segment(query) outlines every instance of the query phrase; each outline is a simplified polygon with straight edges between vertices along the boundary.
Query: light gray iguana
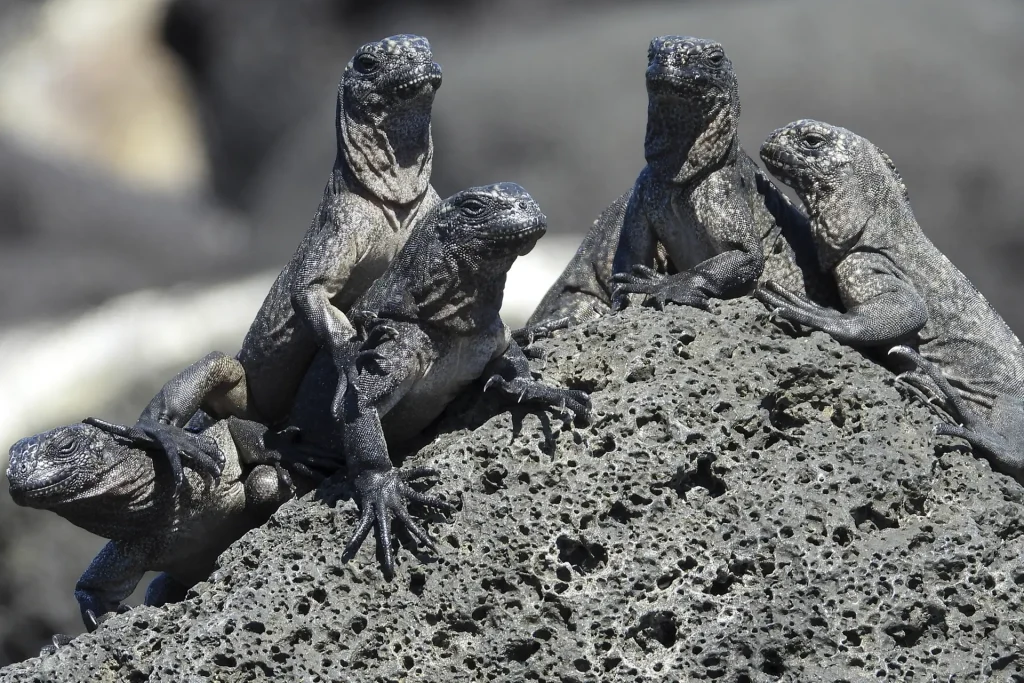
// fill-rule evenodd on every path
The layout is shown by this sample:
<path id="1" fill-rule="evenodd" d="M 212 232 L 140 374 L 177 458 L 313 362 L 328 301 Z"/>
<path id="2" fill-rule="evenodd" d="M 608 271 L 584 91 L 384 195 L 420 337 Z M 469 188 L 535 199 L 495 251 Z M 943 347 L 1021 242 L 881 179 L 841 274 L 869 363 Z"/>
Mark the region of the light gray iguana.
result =
<path id="1" fill-rule="evenodd" d="M 441 82 L 441 69 L 433 60 L 428 40 L 415 35 L 396 35 L 361 47 L 346 67 L 339 88 L 336 122 L 338 147 L 336 160 L 315 217 L 292 258 L 278 276 L 251 326 L 235 359 L 215 351 L 182 371 L 148 404 L 136 427 L 158 435 L 171 451 L 189 456 L 196 448 L 181 429 L 193 415 L 176 409 L 175 392 L 202 398 L 216 385 L 218 393 L 203 404 L 208 414 L 218 418 L 234 416 L 277 426 L 285 420 L 308 367 L 321 347 L 329 352 L 337 368 L 343 371 L 353 351 L 355 331 L 345 312 L 383 272 L 405 242 L 413 226 L 440 201 L 429 182 L 433 152 L 430 124 L 434 95 Z M 336 397 L 336 411 L 340 413 L 341 394 Z"/>
<path id="2" fill-rule="evenodd" d="M 889 157 L 869 141 L 845 129 L 813 120 L 801 120 L 774 131 L 762 146 L 761 155 L 772 174 L 795 189 L 808 210 L 821 265 L 834 276 L 846 312 L 820 306 L 769 281 L 759 288 L 757 296 L 781 317 L 827 333 L 841 343 L 857 347 L 877 347 L 912 364 L 915 368 L 907 379 L 946 401 L 948 411 L 959 424 L 939 424 L 937 432 L 962 437 L 987 456 L 993 467 L 1024 483 L 1024 346 L 974 285 L 929 241 L 915 219 L 902 178 Z"/>
<path id="3" fill-rule="evenodd" d="M 520 337 L 589 319 L 612 310 L 614 292 L 651 294 L 651 302 L 660 307 L 667 301 L 706 307 L 709 297 L 722 298 L 748 292 L 761 274 L 824 303 L 837 300 L 830 279 L 820 277 L 807 218 L 781 193 L 740 147 L 737 134 L 740 108 L 735 71 L 719 42 L 680 36 L 662 36 L 650 42 L 647 67 L 648 119 L 644 150 L 647 164 L 632 187 L 601 214 L 565 271 L 544 297 Z"/>

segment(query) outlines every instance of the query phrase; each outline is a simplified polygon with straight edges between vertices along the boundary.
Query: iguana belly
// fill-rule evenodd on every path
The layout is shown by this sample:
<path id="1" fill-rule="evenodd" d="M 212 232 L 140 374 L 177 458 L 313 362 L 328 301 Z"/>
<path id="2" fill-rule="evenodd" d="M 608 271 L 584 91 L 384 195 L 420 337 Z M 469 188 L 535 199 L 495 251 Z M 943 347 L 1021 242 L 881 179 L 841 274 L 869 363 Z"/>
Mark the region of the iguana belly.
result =
<path id="1" fill-rule="evenodd" d="M 382 423 L 389 444 L 399 443 L 417 435 L 439 416 L 453 399 L 481 376 L 488 363 L 503 350 L 504 336 L 495 334 L 484 338 L 461 338 L 449 345 L 427 366 L 421 376 L 394 407 L 383 418 Z"/>

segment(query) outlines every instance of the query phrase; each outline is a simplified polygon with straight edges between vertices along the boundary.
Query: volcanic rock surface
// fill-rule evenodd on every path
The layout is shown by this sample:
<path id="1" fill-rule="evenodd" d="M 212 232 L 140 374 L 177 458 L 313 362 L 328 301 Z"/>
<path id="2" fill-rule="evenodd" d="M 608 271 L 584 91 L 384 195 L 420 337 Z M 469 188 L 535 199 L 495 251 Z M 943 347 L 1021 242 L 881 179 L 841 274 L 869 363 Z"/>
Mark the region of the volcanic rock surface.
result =
<path id="1" fill-rule="evenodd" d="M 820 333 L 793 338 L 776 328 L 756 301 L 723 302 L 715 315 L 685 308 L 628 310 L 534 344 L 546 357 L 533 365 L 547 381 L 591 390 L 596 410 L 590 426 L 574 426 L 519 406 L 504 412 L 490 396 L 466 395 L 443 419 L 432 442 L 405 460 L 405 465 L 431 465 L 442 471 L 436 490 L 461 506 L 450 518 L 427 516 L 439 555 L 420 552 L 402 533 L 395 580 L 382 579 L 370 542 L 346 565 L 340 553 L 357 515 L 350 499 L 333 509 L 312 497 L 286 504 L 266 526 L 249 533 L 221 556 L 219 572 L 176 606 L 132 609 L 49 656 L 13 665 L 2 672 L 8 681 L 373 680 L 476 681 L 859 680 L 1020 680 L 1024 673 L 1024 490 L 954 440 L 931 436 L 936 418 L 888 372 Z"/>

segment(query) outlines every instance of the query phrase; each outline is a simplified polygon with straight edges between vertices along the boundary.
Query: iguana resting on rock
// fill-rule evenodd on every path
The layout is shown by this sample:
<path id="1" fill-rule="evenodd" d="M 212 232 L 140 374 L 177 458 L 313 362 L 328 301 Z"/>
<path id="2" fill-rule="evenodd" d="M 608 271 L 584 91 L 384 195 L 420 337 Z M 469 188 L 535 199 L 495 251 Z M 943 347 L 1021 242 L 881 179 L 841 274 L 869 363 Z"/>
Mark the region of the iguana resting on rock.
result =
<path id="1" fill-rule="evenodd" d="M 131 429 L 82 423 L 59 427 L 19 441 L 11 447 L 7 473 L 11 497 L 20 505 L 53 511 L 79 527 L 110 540 L 79 579 L 75 592 L 86 627 L 91 631 L 111 612 L 124 610 L 122 603 L 134 590 L 146 571 L 165 572 L 152 581 L 146 593 L 145 604 L 158 605 L 181 598 L 189 587 L 208 576 L 218 555 L 248 530 L 264 522 L 283 501 L 309 490 L 314 481 L 301 477 L 293 478 L 280 467 L 281 453 L 267 443 L 275 436 L 259 423 L 230 418 L 216 422 L 194 437 L 198 442 L 206 440 L 225 457 L 220 479 L 215 483 L 194 472 L 186 472 L 189 486 L 171 487 L 166 459 L 151 457 L 147 450 L 162 448 L 156 441 Z"/>
<path id="2" fill-rule="evenodd" d="M 840 342 L 851 346 L 888 348 L 904 345 L 892 354 L 915 364 L 917 381 L 927 378 L 935 385 L 929 389 L 948 401 L 951 414 L 964 425 L 940 425 L 940 433 L 959 435 L 987 454 L 993 466 L 1024 483 L 1024 346 L 976 288 L 927 238 L 914 218 L 904 183 L 890 158 L 871 142 L 843 128 L 803 119 L 773 132 L 760 150 L 769 171 L 795 190 L 808 209 L 821 265 L 834 275 L 846 312 L 828 309 L 766 281 L 757 296 L 785 319 L 826 332 Z"/>
<path id="3" fill-rule="evenodd" d="M 346 546 L 345 556 L 353 555 L 375 525 L 386 574 L 393 574 L 389 512 L 400 519 L 423 544 L 433 547 L 429 537 L 407 513 L 406 499 L 436 507 L 448 507 L 438 499 L 417 493 L 404 482 L 429 472 L 415 469 L 404 473 L 393 466 L 388 453 L 422 432 L 457 395 L 478 379 L 486 378 L 484 390 L 492 388 L 513 401 L 529 401 L 583 415 L 589 411 L 590 399 L 583 391 L 552 388 L 532 379 L 526 358 L 499 316 L 507 272 L 517 257 L 529 252 L 546 229 L 546 219 L 531 196 L 513 182 L 464 190 L 441 203 L 418 226 L 386 272 L 353 307 L 353 311 L 372 311 L 363 322 L 367 338 L 341 384 L 345 389 L 343 407 L 343 451 L 348 473 L 361 502 L 362 516 L 355 534 Z M 290 423 L 304 433 L 330 420 L 331 399 L 339 382 L 328 357 L 321 353 L 301 387 Z M 321 469 L 324 464 L 319 458 L 310 464 Z"/>
<path id="4" fill-rule="evenodd" d="M 706 307 L 708 299 L 747 293 L 761 274 L 824 303 L 836 301 L 830 280 L 820 277 L 806 218 L 772 183 L 739 146 L 737 130 L 740 108 L 735 72 L 721 45 L 711 40 L 665 35 L 650 42 L 646 80 L 649 104 L 645 151 L 647 165 L 631 188 L 602 213 L 558 281 L 552 286 L 526 325 L 538 329 L 566 319 L 575 323 L 611 310 L 614 293 L 649 293 L 656 306 L 668 301 Z"/>
<path id="5" fill-rule="evenodd" d="M 230 415 L 276 425 L 286 418 L 298 388 L 319 347 L 326 349 L 342 371 L 350 358 L 354 329 L 345 312 L 383 272 L 405 242 L 413 226 L 440 200 L 429 183 L 433 151 L 430 127 L 432 101 L 441 81 L 441 69 L 433 60 L 428 41 L 420 36 L 398 35 L 362 46 L 347 66 L 340 84 L 337 109 L 337 157 L 314 220 L 292 258 L 276 280 L 250 328 L 235 359 L 215 351 L 189 367 L 168 383 L 146 408 L 138 426 L 151 430 L 161 428 L 174 439 L 184 426 L 210 388 L 217 385 L 219 393 L 204 404 L 208 413 L 219 418 Z M 187 440 L 181 440 L 180 450 L 187 452 Z M 194 400 L 179 400 L 180 393 Z"/>

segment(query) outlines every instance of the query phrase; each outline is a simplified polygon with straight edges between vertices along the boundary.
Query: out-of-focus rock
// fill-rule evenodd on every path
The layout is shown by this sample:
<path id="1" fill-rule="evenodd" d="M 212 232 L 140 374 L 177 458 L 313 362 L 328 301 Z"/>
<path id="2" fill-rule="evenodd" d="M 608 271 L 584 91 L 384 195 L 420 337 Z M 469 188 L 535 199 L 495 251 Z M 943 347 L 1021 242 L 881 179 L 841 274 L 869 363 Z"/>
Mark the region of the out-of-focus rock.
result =
<path id="1" fill-rule="evenodd" d="M 206 160 L 198 124 L 193 114 L 188 84 L 182 76 L 180 64 L 157 39 L 168 0 L 47 0 L 28 16 L 21 17 L 21 30 L 16 39 L 8 36 L 0 53 L 0 129 L 50 154 L 89 161 L 131 182 L 167 190 L 198 189 L 204 182 Z"/>
<path id="2" fill-rule="evenodd" d="M 1024 329 L 1024 309 L 1017 305 L 1017 291 L 1024 285 L 1022 223 L 1024 196 L 1017 189 L 1024 139 L 1017 130 L 1024 105 L 1024 42 L 1024 4 L 1013 0 L 906 0 L 839 0 L 823 5 L 816 0 L 603 4 L 591 6 L 557 3 L 540 16 L 516 3 L 464 3 L 455 12 L 440 6 L 415 10 L 398 2 L 366 4 L 366 14 L 350 14 L 348 3 L 302 0 L 302 11 L 284 12 L 275 0 L 175 0 L 171 16 L 179 16 L 176 45 L 199 45 L 190 54 L 212 151 L 214 182 L 223 197 L 247 211 L 270 250 L 285 255 L 307 224 L 334 155 L 332 122 L 334 87 L 346 61 L 361 42 L 394 32 L 419 32 L 429 37 L 446 76 L 435 104 L 435 185 L 442 195 L 483 182 L 514 179 L 533 193 L 551 220 L 551 229 L 581 235 L 601 210 L 630 185 L 643 164 L 642 147 L 646 109 L 643 74 L 647 44 L 652 36 L 672 32 L 712 37 L 724 42 L 738 72 L 743 110 L 741 137 L 752 154 L 771 130 L 797 118 L 814 117 L 854 129 L 886 149 L 904 174 L 923 228 L 977 284 L 1016 329 Z"/>
<path id="3" fill-rule="evenodd" d="M 216 282 L 249 272 L 265 264 L 252 257 L 249 230 L 241 218 L 198 197 L 147 190 L 125 184 L 94 166 L 41 157 L 0 136 L 0 293 L 0 327 L 33 317 L 48 318 L 96 305 L 111 297 L 141 288 L 167 286 L 183 281 Z"/>

